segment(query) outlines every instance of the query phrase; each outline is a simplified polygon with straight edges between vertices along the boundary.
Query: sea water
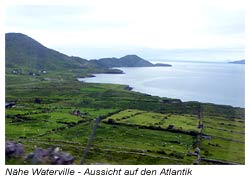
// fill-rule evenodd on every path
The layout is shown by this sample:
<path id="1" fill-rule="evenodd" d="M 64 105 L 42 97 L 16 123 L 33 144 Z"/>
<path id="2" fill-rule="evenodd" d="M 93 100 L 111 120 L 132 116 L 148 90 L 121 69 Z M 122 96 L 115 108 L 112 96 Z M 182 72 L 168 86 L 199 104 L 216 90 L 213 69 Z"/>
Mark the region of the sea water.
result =
<path id="1" fill-rule="evenodd" d="M 169 62 L 173 67 L 150 67 L 128 68 L 119 68 L 126 74 L 95 74 L 96 77 L 90 78 L 78 79 L 81 81 L 99 83 L 125 84 L 131 86 L 135 92 L 136 91 L 162 97 L 177 98 L 183 101 L 195 101 L 229 105 L 236 107 L 244 107 L 245 95 L 245 65 L 240 64 L 220 63 L 209 63 L 187 62 Z"/>

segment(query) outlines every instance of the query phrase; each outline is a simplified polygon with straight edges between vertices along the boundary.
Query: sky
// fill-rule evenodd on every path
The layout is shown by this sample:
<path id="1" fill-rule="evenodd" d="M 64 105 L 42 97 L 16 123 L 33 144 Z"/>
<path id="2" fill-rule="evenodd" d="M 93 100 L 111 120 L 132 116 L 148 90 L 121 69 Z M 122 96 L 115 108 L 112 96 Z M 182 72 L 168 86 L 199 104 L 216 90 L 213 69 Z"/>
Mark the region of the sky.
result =
<path id="1" fill-rule="evenodd" d="M 62 5 L 54 4 L 30 5 L 26 4 L 12 5 L 8 5 L 5 9 L 5 32 L 18 32 L 23 33 L 38 41 L 47 47 L 57 50 L 68 55 L 78 56 L 88 59 L 95 59 L 105 57 L 121 57 L 128 54 L 136 54 L 148 60 L 182 60 L 217 61 L 239 60 L 244 58 L 244 0 L 149 0 L 145 1 L 135 0 L 128 0 L 124 1 L 114 0 L 107 0 L 103 1 L 93 0 L 85 0 L 78 4 L 73 3 Z"/>

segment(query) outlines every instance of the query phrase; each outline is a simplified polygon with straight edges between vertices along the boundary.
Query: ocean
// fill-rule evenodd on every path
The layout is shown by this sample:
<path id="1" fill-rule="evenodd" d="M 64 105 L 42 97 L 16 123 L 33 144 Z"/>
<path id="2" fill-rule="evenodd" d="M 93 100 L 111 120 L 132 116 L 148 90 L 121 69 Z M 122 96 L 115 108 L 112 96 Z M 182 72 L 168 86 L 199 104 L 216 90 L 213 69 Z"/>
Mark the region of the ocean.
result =
<path id="1" fill-rule="evenodd" d="M 145 93 L 162 97 L 175 98 L 181 99 L 183 101 L 195 101 L 219 104 L 230 105 L 236 107 L 245 107 L 245 65 L 240 64 L 218 63 L 180 62 L 166 62 L 172 65 L 172 67 L 150 67 L 128 68 L 117 68 L 125 72 L 125 74 L 95 74 L 96 77 L 90 78 L 79 78 L 80 81 L 100 83 L 125 84 L 131 86 L 134 91 Z"/>

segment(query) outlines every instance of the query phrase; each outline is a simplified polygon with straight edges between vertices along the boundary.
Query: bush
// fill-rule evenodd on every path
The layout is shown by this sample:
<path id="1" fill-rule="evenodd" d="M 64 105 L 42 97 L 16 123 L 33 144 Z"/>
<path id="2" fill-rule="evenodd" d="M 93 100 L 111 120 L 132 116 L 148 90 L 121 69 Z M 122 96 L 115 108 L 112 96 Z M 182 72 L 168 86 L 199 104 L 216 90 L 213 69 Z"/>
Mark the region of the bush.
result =
<path id="1" fill-rule="evenodd" d="M 167 129 L 170 129 L 168 130 L 175 128 L 173 127 L 175 126 L 170 124 Z"/>
<path id="2" fill-rule="evenodd" d="M 110 124 L 114 124 L 116 122 L 112 119 L 108 119 L 107 123 Z"/>

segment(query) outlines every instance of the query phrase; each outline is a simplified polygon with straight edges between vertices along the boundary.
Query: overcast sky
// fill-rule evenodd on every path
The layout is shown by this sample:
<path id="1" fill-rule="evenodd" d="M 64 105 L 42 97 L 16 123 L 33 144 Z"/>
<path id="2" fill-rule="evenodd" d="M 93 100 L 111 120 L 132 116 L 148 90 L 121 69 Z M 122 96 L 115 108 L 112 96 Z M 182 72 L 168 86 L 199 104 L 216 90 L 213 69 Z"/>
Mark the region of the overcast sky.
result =
<path id="1" fill-rule="evenodd" d="M 113 0 L 98 1 L 92 0 L 85 0 L 79 5 L 42 5 L 38 6 L 30 5 L 8 6 L 6 9 L 6 17 L 5 26 L 6 32 L 21 32 L 35 39 L 47 47 L 60 51 L 68 55 L 72 55 L 90 59 L 105 57 L 119 57 L 129 54 L 136 54 L 146 59 L 160 60 L 164 59 L 179 60 L 202 60 L 206 61 L 225 60 L 236 60 L 244 58 L 244 9 L 243 0 L 149 0 L 145 1 L 133 0 L 127 0 L 123 1 Z"/>

